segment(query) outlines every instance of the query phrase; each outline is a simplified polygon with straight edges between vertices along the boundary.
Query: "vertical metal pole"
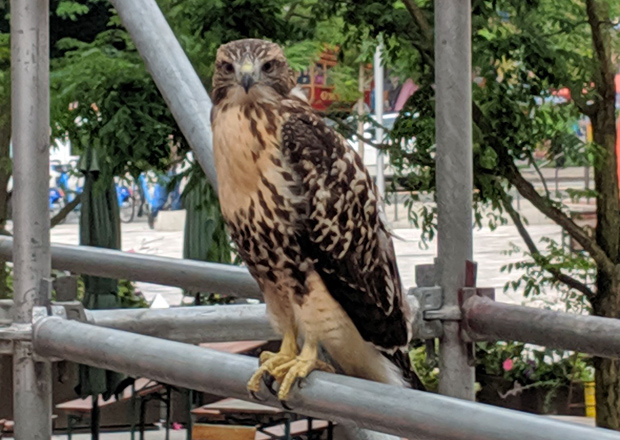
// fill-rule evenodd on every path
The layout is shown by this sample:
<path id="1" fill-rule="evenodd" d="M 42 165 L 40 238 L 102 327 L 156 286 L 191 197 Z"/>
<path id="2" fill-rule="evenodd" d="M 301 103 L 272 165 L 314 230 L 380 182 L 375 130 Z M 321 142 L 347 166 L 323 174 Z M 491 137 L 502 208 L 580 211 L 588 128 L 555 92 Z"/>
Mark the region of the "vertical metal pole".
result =
<path id="1" fill-rule="evenodd" d="M 375 140 L 377 144 L 381 144 L 383 141 L 383 110 L 384 102 L 383 98 L 384 90 L 384 72 L 382 63 L 383 53 L 383 42 L 378 43 L 374 56 L 374 73 L 375 95 L 375 116 L 377 124 Z M 385 194 L 384 161 L 384 156 L 383 151 L 379 149 L 377 152 L 377 174 L 376 179 L 377 189 L 382 199 Z"/>
<path id="2" fill-rule="evenodd" d="M 187 391 L 188 402 L 187 400 L 187 435 L 186 440 L 191 440 L 193 427 L 192 411 L 193 403 L 193 390 L 189 389 Z"/>
<path id="3" fill-rule="evenodd" d="M 13 199 L 14 239 L 14 292 L 15 296 L 14 321 L 18 325 L 32 322 L 33 307 L 39 302 L 41 280 L 49 276 L 51 263 L 50 252 L 48 197 L 49 185 L 49 154 L 50 134 L 49 109 L 49 0 L 11 0 L 11 43 L 13 172 L 15 193 Z M 14 354 L 14 412 L 16 440 L 49 440 L 52 434 L 51 367 L 49 362 L 35 362 L 31 342 L 16 342 Z"/>
<path id="4" fill-rule="evenodd" d="M 165 440 L 170 440 L 171 415 L 172 396 L 171 393 L 171 386 L 166 386 L 166 418 L 165 423 L 166 425 Z"/>
<path id="5" fill-rule="evenodd" d="M 135 440 L 135 428 L 136 422 L 135 424 L 136 414 L 136 392 L 135 381 L 134 381 L 131 386 L 131 408 L 130 415 L 131 419 L 130 432 L 130 440 Z"/>
<path id="6" fill-rule="evenodd" d="M 99 395 L 95 396 L 92 396 L 92 400 L 91 423 L 91 440 L 99 440 L 100 436 L 99 437 L 100 425 L 100 409 L 98 399 L 99 401 Z"/>
<path id="7" fill-rule="evenodd" d="M 473 177 L 472 146 L 471 50 L 471 0 L 435 0 L 435 29 L 436 125 L 437 152 L 436 156 L 437 180 L 438 230 L 438 281 L 443 290 L 445 306 L 457 306 L 459 291 L 465 284 L 466 260 L 472 259 L 472 199 Z M 440 376 L 439 393 L 474 401 L 474 369 L 468 363 L 467 345 L 460 338 L 458 322 L 446 321 L 444 325 L 444 335 L 441 340 L 440 353 Z"/>
<path id="8" fill-rule="evenodd" d="M 365 145 L 362 140 L 364 136 L 364 123 L 362 119 L 365 113 L 364 108 L 365 77 L 365 68 L 364 63 L 359 63 L 358 84 L 358 90 L 360 93 L 360 97 L 357 103 L 357 111 L 359 120 L 357 125 L 358 147 L 358 153 L 362 160 L 362 162 L 364 161 Z"/>

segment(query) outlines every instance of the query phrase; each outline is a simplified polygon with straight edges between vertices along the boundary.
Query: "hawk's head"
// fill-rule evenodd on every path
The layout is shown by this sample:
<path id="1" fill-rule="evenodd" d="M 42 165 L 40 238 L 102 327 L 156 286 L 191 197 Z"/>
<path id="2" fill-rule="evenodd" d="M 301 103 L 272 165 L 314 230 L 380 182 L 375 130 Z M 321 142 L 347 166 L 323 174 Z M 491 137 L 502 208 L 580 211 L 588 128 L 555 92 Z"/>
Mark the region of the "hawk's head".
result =
<path id="1" fill-rule="evenodd" d="M 216 104 L 227 96 L 229 92 L 249 94 L 254 90 L 265 92 L 275 91 L 279 95 L 286 96 L 295 85 L 295 76 L 287 61 L 281 48 L 275 43 L 257 39 L 243 39 L 224 44 L 218 50 L 216 58 L 215 72 L 213 78 L 213 100 Z"/>

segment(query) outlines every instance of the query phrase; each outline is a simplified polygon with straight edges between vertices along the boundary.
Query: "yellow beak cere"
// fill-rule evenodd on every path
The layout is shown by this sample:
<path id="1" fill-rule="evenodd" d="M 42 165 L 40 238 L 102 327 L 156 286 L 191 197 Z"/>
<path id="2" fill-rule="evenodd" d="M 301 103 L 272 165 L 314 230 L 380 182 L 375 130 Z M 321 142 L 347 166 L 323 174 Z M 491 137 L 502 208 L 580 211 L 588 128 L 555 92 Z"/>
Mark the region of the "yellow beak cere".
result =
<path id="1" fill-rule="evenodd" d="M 251 74 L 253 71 L 253 65 L 251 62 L 247 61 L 241 66 L 240 73 L 243 74 Z"/>

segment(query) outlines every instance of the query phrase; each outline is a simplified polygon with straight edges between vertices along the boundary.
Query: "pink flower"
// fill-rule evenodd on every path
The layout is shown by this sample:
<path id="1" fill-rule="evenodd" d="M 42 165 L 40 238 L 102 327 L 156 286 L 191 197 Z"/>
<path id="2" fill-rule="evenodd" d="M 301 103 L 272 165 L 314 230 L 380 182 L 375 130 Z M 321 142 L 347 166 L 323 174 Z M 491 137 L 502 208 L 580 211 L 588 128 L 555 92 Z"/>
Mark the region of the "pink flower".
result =
<path id="1" fill-rule="evenodd" d="M 512 359 L 507 359 L 503 362 L 502 366 L 505 371 L 510 371 L 513 367 L 513 363 Z"/>

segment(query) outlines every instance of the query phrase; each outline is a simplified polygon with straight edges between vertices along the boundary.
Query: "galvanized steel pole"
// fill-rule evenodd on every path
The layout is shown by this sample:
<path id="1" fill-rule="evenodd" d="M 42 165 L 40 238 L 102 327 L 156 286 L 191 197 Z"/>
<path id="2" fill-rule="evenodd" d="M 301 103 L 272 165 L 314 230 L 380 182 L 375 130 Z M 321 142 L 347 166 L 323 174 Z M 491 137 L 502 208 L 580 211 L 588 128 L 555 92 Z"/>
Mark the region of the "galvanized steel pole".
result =
<path id="1" fill-rule="evenodd" d="M 182 342 L 190 343 L 240 341 L 245 340 L 278 340 L 282 338 L 274 331 L 269 321 L 264 304 L 251 305 L 179 307 L 164 309 L 99 310 L 86 311 L 88 322 L 98 326 L 110 328 Z"/>
<path id="2" fill-rule="evenodd" d="M 288 403 L 295 412 L 338 421 L 352 420 L 362 427 L 420 440 L 458 440 L 467 439 L 488 440 L 582 440 L 586 439 L 607 440 L 620 440 L 620 433 L 558 422 L 548 418 L 450 398 L 443 396 L 315 371 L 305 380 L 303 388 L 295 388 Z M 134 376 L 144 376 L 165 383 L 218 395 L 250 400 L 246 387 L 247 382 L 257 367 L 256 359 L 120 331 L 53 317 L 41 319 L 36 325 L 34 333 L 34 346 L 37 354 L 57 357 L 94 366 L 118 371 Z M 265 398 L 268 405 L 278 406 L 279 402 L 269 393 L 265 392 L 260 395 Z"/>
<path id="3" fill-rule="evenodd" d="M 374 56 L 374 65 L 375 111 L 375 118 L 378 125 L 375 129 L 375 142 L 380 145 L 383 141 L 383 118 L 384 102 L 383 98 L 384 92 L 384 80 L 383 51 L 384 47 L 382 42 L 378 43 Z M 385 197 L 385 186 L 384 163 L 384 152 L 380 149 L 376 149 L 376 165 L 377 169 L 376 179 L 377 189 L 382 199 Z"/>
<path id="4" fill-rule="evenodd" d="M 217 188 L 217 177 L 214 165 L 212 146 L 212 134 L 210 122 L 211 101 L 199 78 L 158 6 L 155 0 L 111 0 L 123 24 L 129 32 L 150 73 L 184 135 L 190 145 L 197 160 L 213 187 Z"/>
<path id="5" fill-rule="evenodd" d="M 122 278 L 195 290 L 210 291 L 247 298 L 261 298 L 259 286 L 245 268 L 231 265 L 201 262 L 192 260 L 143 255 L 86 246 L 58 245 L 51 246 L 52 267 L 56 269 L 69 270 L 76 273 L 113 278 Z M 9 237 L 0 237 L 0 257 L 11 261 L 12 255 L 13 239 Z"/>
<path id="6" fill-rule="evenodd" d="M 50 143 L 49 100 L 49 0 L 11 0 L 11 27 L 12 129 L 14 194 L 13 201 L 14 247 L 14 287 L 15 305 L 13 313 L 14 324 L 31 324 L 33 307 L 47 299 L 42 297 L 41 281 L 50 275 L 50 252 L 48 195 L 49 189 L 49 147 Z M 51 366 L 49 362 L 35 362 L 31 342 L 16 341 L 14 346 L 13 367 L 15 436 L 16 440 L 49 440 L 52 433 Z"/>
<path id="7" fill-rule="evenodd" d="M 471 62 L 471 0 L 435 0 L 435 67 L 436 89 L 436 134 L 437 148 L 436 159 L 438 226 L 438 254 L 437 265 L 438 283 L 443 288 L 444 306 L 457 306 L 459 289 L 464 288 L 466 261 L 472 259 L 472 192 L 473 186 L 472 133 Z M 467 345 L 460 339 L 458 322 L 445 321 L 440 347 L 440 378 L 439 391 L 443 394 L 470 400 L 474 400 L 474 368 L 468 364 Z"/>
<path id="8" fill-rule="evenodd" d="M 158 337 L 165 339 L 189 343 L 236 341 L 247 340 L 278 340 L 282 337 L 274 331 L 268 318 L 266 308 L 264 304 L 248 305 L 210 306 L 177 307 L 162 309 L 85 310 L 86 319 L 90 323 L 98 326 Z M 419 328 L 413 327 L 414 338 L 419 337 Z M 416 302 L 414 298 L 409 297 L 413 309 Z"/>
<path id="9" fill-rule="evenodd" d="M 591 316 L 585 316 L 521 306 L 499 303 L 483 297 L 475 296 L 466 301 L 463 308 L 465 327 L 469 336 L 476 340 L 511 340 L 522 341 L 545 346 L 591 354 L 596 356 L 612 358 L 620 358 L 620 320 Z"/>

